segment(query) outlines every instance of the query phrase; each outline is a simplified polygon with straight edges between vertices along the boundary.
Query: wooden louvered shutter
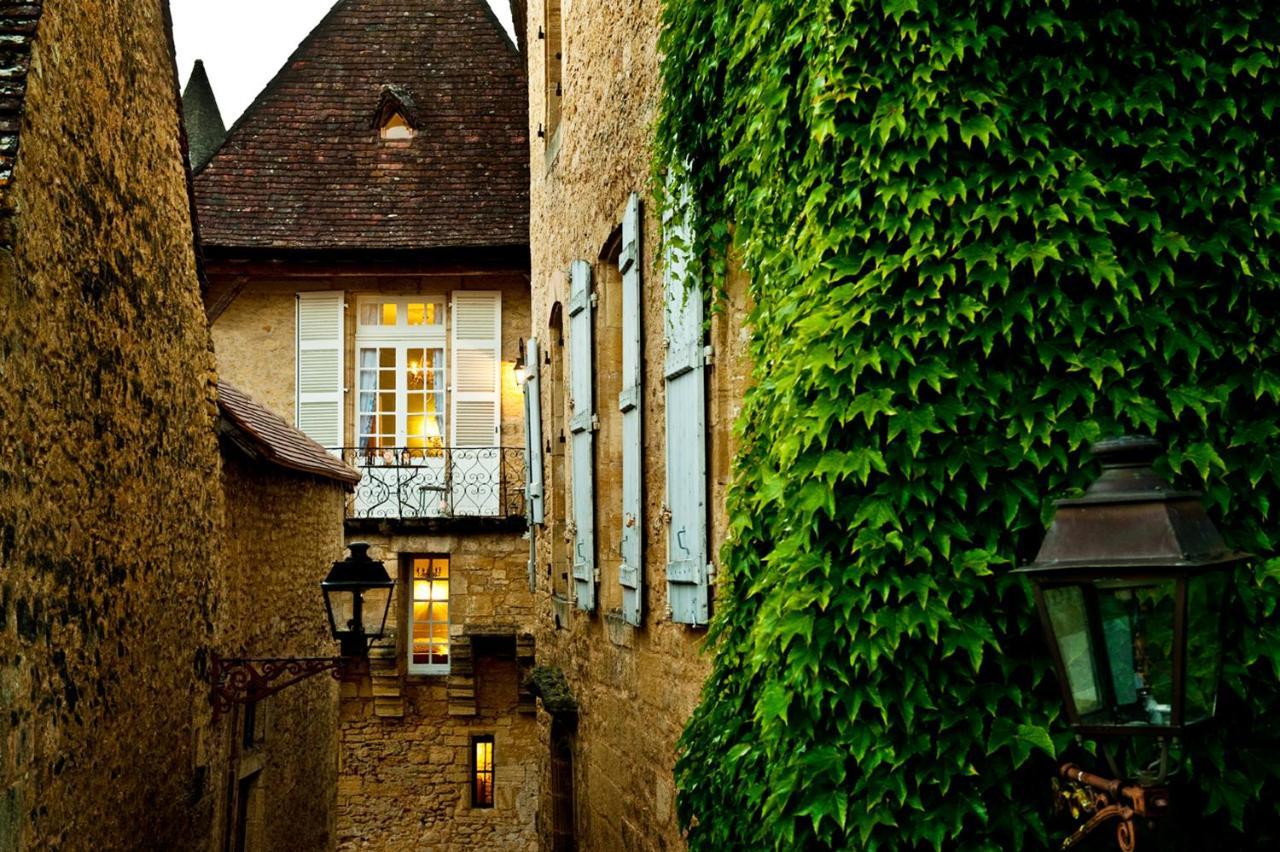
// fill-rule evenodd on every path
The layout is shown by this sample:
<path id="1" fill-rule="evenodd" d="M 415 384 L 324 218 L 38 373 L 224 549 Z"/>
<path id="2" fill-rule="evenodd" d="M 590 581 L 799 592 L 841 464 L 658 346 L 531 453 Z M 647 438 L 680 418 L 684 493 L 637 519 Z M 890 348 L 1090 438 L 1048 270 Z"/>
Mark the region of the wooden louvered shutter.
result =
<path id="1" fill-rule="evenodd" d="M 622 223 L 622 243 L 619 266 L 622 277 L 622 387 L 619 397 L 619 408 L 622 413 L 622 522 L 620 582 L 622 590 L 622 610 L 625 621 L 639 626 L 642 615 L 643 583 L 643 514 L 642 419 L 641 415 L 642 381 L 641 275 L 642 257 L 641 238 L 642 230 L 640 197 L 634 192 L 628 200 Z"/>
<path id="2" fill-rule="evenodd" d="M 526 467 L 527 474 L 526 489 L 526 507 L 529 525 L 544 523 L 542 436 L 540 417 L 540 355 L 537 340 L 530 338 L 526 345 L 525 361 L 526 377 L 524 388 Z"/>
<path id="3" fill-rule="evenodd" d="M 499 426 L 500 422 L 500 383 L 501 307 L 500 292 L 455 291 L 452 296 L 451 349 L 451 473 L 453 511 L 457 514 L 497 515 L 499 510 L 500 478 Z"/>
<path id="4" fill-rule="evenodd" d="M 706 407 L 703 331 L 704 307 L 699 283 L 687 279 L 691 232 L 686 220 L 668 220 L 664 265 L 665 332 L 668 343 L 665 371 L 667 509 L 670 514 L 667 548 L 667 583 L 669 604 L 674 622 L 699 625 L 708 624 L 710 570 L 707 539 Z"/>
<path id="5" fill-rule="evenodd" d="M 576 605 L 580 610 L 593 611 L 595 607 L 595 564 L 594 543 L 595 497 L 593 475 L 595 415 L 593 398 L 592 271 L 588 262 L 578 260 L 572 263 L 569 309 L 571 373 L 570 407 L 573 548 L 572 567 Z"/>
<path id="6" fill-rule="evenodd" d="M 342 363 L 344 306 L 342 291 L 330 292 L 306 292 L 297 294 L 296 321 L 296 426 L 304 433 L 323 446 L 336 450 L 341 447 L 343 435 L 343 367 Z"/>

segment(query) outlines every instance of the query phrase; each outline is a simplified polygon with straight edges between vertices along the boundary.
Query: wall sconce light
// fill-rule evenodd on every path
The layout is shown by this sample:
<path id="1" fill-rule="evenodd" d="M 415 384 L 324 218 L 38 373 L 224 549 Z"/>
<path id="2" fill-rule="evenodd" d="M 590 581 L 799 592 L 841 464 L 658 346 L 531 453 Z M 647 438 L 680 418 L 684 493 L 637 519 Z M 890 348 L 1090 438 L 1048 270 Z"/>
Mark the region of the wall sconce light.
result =
<path id="1" fill-rule="evenodd" d="M 514 374 L 515 380 L 518 386 L 523 386 L 527 378 L 525 351 L 525 341 L 522 336 L 519 341 L 519 347 L 514 366 Z"/>

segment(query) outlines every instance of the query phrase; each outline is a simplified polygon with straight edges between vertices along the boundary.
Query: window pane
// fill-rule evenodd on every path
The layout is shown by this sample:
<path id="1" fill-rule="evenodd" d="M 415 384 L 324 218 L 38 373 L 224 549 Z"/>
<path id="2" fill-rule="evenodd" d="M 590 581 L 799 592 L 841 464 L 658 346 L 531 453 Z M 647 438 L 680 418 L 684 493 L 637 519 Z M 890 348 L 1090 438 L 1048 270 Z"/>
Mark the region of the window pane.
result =
<path id="1" fill-rule="evenodd" d="M 421 303 L 409 303 L 407 307 L 407 324 L 411 326 L 422 326 L 425 322 L 425 304 Z"/>
<path id="2" fill-rule="evenodd" d="M 394 369 L 396 365 L 396 352 L 394 348 L 383 348 L 379 350 L 379 365 L 384 368 Z"/>
<path id="3" fill-rule="evenodd" d="M 1043 594 L 1068 679 L 1068 688 L 1072 695 L 1079 715 L 1084 716 L 1100 709 L 1101 705 L 1096 674 L 1094 670 L 1092 645 L 1088 630 L 1083 594 L 1079 587 L 1046 588 Z"/>
<path id="4" fill-rule="evenodd" d="M 384 303 L 381 307 L 381 325 L 392 326 L 397 325 L 397 305 L 394 303 Z"/>
<path id="5" fill-rule="evenodd" d="M 376 303 L 363 303 L 360 307 L 360 316 L 359 321 L 361 325 L 375 326 L 379 324 L 380 314 L 380 306 Z"/>

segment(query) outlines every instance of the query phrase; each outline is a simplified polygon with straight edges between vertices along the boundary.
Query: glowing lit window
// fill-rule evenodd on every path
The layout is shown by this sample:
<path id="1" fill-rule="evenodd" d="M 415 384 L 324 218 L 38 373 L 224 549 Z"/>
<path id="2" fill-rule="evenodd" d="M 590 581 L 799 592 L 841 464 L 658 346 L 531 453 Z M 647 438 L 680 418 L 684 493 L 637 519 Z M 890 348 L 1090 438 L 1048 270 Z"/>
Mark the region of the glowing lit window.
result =
<path id="1" fill-rule="evenodd" d="M 360 301 L 358 313 L 360 326 L 371 328 L 401 329 L 402 334 L 410 328 L 443 331 L 444 299 L 428 299 L 418 298 L 400 298 L 393 301 Z"/>
<path id="2" fill-rule="evenodd" d="M 492 735 L 472 736 L 472 807 L 487 808 L 494 806 L 494 739 Z"/>
<path id="3" fill-rule="evenodd" d="M 399 112 L 391 112 L 380 127 L 380 137 L 385 140 L 396 140 L 411 139 L 417 134 L 414 129 Z"/>
<path id="4" fill-rule="evenodd" d="M 410 649 L 409 672 L 429 674 L 444 674 L 449 672 L 449 561 L 447 557 L 417 557 L 412 560 L 412 593 L 409 643 Z"/>

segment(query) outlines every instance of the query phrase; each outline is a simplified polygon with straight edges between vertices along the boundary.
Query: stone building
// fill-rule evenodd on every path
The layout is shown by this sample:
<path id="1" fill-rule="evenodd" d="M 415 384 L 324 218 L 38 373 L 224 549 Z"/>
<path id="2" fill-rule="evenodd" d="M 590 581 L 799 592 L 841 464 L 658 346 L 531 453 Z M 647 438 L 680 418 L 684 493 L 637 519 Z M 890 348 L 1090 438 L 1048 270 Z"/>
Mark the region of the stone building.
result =
<path id="1" fill-rule="evenodd" d="M 733 424 L 747 375 L 742 319 L 745 288 L 740 280 L 730 282 L 723 310 L 710 317 L 697 290 L 687 290 L 678 239 L 665 241 L 651 192 L 652 128 L 659 100 L 657 37 L 659 2 L 644 0 L 633 4 L 531 0 L 527 12 L 531 163 L 531 348 L 537 348 L 537 375 L 529 383 L 533 421 L 541 433 L 532 475 L 541 481 L 542 505 L 535 505 L 538 692 L 544 787 L 538 829 L 545 849 L 674 849 L 684 846 L 674 813 L 675 742 L 692 711 L 710 661 L 700 651 L 715 603 L 714 585 L 717 545 L 724 539 L 723 493 L 729 475 Z M 665 236 L 679 236 L 678 217 L 668 223 Z"/>
<path id="2" fill-rule="evenodd" d="M 339 848 L 442 848 L 452 844 L 509 849 L 532 848 L 538 759 L 532 697 L 520 688 L 534 654 L 526 524 L 523 401 L 515 375 L 530 321 L 528 293 L 528 177 L 525 78 L 518 53 L 483 0 L 339 0 L 244 114 L 195 180 L 199 222 L 210 284 L 206 300 L 220 374 L 357 468 L 362 478 L 346 505 L 346 538 L 368 540 L 398 579 L 388 642 L 374 649 L 369 679 L 343 688 L 336 835 Z"/>
<path id="3" fill-rule="evenodd" d="M 109 5 L 49 0 L 0 7 L 0 506 L 0 849 L 325 849 L 334 846 L 338 689 L 332 680 L 309 682 L 245 710 L 215 715 L 209 680 L 212 656 L 333 655 L 317 582 L 342 550 L 344 499 L 360 475 L 229 387 L 217 387 L 207 322 L 167 5 L 163 0 L 127 0 Z"/>
<path id="4" fill-rule="evenodd" d="M 222 456 L 222 486 L 225 503 L 225 564 L 217 608 L 215 649 L 223 658 L 332 658 L 336 650 L 328 625 L 319 584 L 342 551 L 345 498 L 361 477 L 317 444 L 226 382 L 218 383 L 218 433 Z M 207 781 L 214 807 L 210 849 L 251 850 L 333 849 L 335 837 L 338 725 L 338 684 L 333 677 L 314 676 L 258 701 L 234 705 L 216 727 L 210 763 L 216 771 Z"/>
<path id="5" fill-rule="evenodd" d="M 208 688 L 199 678 L 215 634 L 222 513 L 211 344 L 202 311 L 172 50 L 163 0 L 125 0 L 110 4 L 46 0 L 0 6 L 0 193 L 0 661 L 0 849 L 124 849 L 145 839 L 157 848 L 200 848 L 210 829 L 202 784 L 209 771 L 203 749 L 212 737 Z"/>

